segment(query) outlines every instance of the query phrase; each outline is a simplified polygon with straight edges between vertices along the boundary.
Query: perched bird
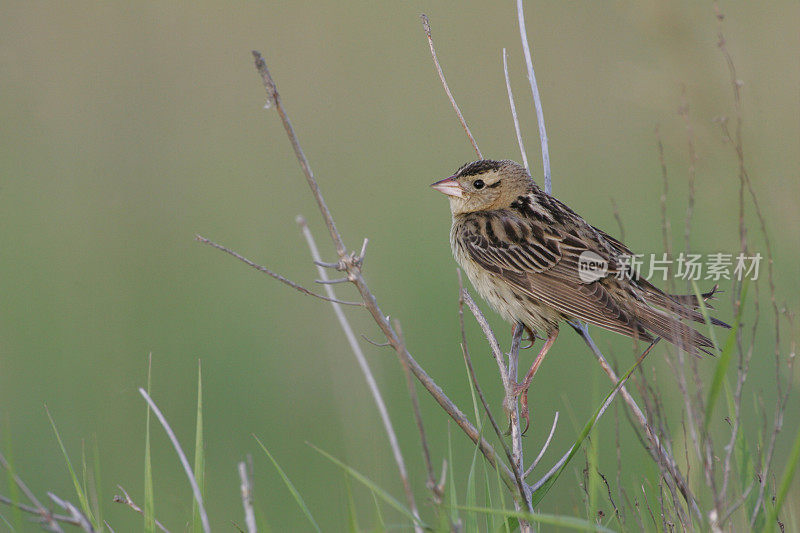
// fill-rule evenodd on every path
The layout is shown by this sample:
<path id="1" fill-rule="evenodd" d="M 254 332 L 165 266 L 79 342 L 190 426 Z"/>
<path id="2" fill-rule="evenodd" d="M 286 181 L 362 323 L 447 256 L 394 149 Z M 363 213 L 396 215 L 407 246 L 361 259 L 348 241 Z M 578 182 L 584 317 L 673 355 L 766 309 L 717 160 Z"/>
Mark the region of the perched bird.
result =
<path id="1" fill-rule="evenodd" d="M 668 295 L 640 276 L 632 265 L 633 253 L 621 242 L 591 225 L 567 206 L 541 189 L 532 179 L 524 167 L 512 161 L 479 160 L 462 166 L 451 176 L 430 186 L 448 196 L 452 213 L 450 240 L 454 256 L 479 294 L 508 322 L 523 324 L 532 341 L 537 336 L 546 340 L 522 383 L 517 385 L 515 395 L 521 394 L 521 415 L 528 421 L 527 394 L 534 375 L 557 337 L 561 321 L 584 321 L 621 334 L 649 342 L 660 336 L 694 356 L 709 352 L 714 347 L 710 339 L 684 323 L 683 319 L 704 322 L 696 295 Z M 702 297 L 711 298 L 717 290 L 716 286 Z M 731 327 L 713 317 L 712 324 Z"/>

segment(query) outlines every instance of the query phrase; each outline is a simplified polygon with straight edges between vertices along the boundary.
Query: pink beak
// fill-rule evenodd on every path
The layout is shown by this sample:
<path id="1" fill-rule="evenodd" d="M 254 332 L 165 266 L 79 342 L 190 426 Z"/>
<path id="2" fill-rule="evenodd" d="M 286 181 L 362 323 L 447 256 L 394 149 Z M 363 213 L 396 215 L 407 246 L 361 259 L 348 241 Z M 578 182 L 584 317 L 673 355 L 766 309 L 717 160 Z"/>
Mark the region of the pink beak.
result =
<path id="1" fill-rule="evenodd" d="M 463 189 L 457 181 L 454 176 L 449 177 L 431 184 L 431 187 L 449 196 L 463 198 Z"/>

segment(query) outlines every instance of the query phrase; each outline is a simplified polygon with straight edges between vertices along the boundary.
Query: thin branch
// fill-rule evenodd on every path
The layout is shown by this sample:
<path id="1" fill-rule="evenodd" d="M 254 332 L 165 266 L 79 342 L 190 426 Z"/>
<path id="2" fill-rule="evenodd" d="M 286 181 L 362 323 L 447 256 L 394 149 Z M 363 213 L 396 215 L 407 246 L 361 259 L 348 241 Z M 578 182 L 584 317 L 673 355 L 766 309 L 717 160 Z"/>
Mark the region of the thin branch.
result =
<path id="1" fill-rule="evenodd" d="M 365 335 L 361 333 L 361 338 L 370 344 L 371 344 L 377 347 L 385 347 L 390 346 L 390 343 L 388 342 L 379 343 L 372 340 Z"/>
<path id="2" fill-rule="evenodd" d="M 344 305 L 363 306 L 363 302 L 351 302 L 334 299 L 317 294 L 274 272 L 263 266 L 257 264 L 236 252 L 226 247 L 197 234 L 194 239 L 201 243 L 205 244 L 222 251 L 230 255 L 243 262 L 249 266 L 259 271 L 264 273 L 286 285 L 304 294 L 318 298 L 327 301 Z"/>
<path id="3" fill-rule="evenodd" d="M 420 16 L 429 45 L 430 50 L 438 75 L 449 100 L 455 111 L 462 126 L 474 149 L 479 159 L 483 159 L 482 154 L 478 147 L 474 137 L 471 132 L 462 114 L 460 109 L 455 100 L 445 79 L 442 68 L 439 63 L 434 45 L 432 40 L 430 24 L 427 15 L 423 14 Z"/>
<path id="4" fill-rule="evenodd" d="M 443 494 L 443 486 L 437 484 L 429 450 L 428 442 L 419 405 L 418 397 L 412 375 L 405 361 L 401 359 L 401 361 L 412 406 L 412 410 L 414 417 L 420 436 L 421 446 L 427 474 L 427 479 L 426 486 L 432 492 L 436 505 L 442 504 Z M 394 326 L 404 344 L 405 342 L 399 320 L 395 319 Z"/>
<path id="5" fill-rule="evenodd" d="M 527 156 L 523 141 L 514 98 L 511 86 L 507 60 L 507 52 L 506 48 L 503 48 L 503 64 L 504 74 L 507 91 L 512 117 L 514 123 L 516 135 L 524 167 L 529 169 Z"/>
<path id="6" fill-rule="evenodd" d="M 267 95 L 269 104 L 274 104 L 298 160 L 317 203 L 337 252 L 340 258 L 346 253 L 346 248 L 336 227 L 329 209 L 326 204 L 312 171 L 309 163 L 305 156 L 283 105 L 276 85 L 260 52 L 252 51 L 256 68 L 262 79 Z"/>
<path id="7" fill-rule="evenodd" d="M 48 497 L 57 505 L 69 513 L 69 516 L 75 521 L 74 524 L 88 533 L 94 533 L 95 530 L 88 518 L 72 503 L 66 500 L 60 498 L 52 492 L 48 492 Z"/>
<path id="8" fill-rule="evenodd" d="M 655 433 L 634 399 L 623 385 L 620 389 L 620 393 L 636 419 L 653 445 L 647 449 L 656 459 L 657 463 L 667 471 L 690 508 L 699 520 L 703 521 L 703 515 L 699 508 L 695 498 L 679 469 L 677 463 L 668 451 L 663 447 L 659 438 Z M 618 377 L 592 339 L 585 325 L 569 323 L 582 338 L 598 360 L 603 370 L 609 377 L 614 384 L 618 383 Z"/>
<path id="9" fill-rule="evenodd" d="M 554 435 L 555 430 L 559 419 L 559 412 L 556 410 L 553 423 L 549 434 L 544 445 L 535 459 L 528 469 L 525 471 L 524 476 L 526 478 L 531 474 L 542 458 L 545 452 L 549 446 Z"/>
<path id="10" fill-rule="evenodd" d="M 546 473 L 541 479 L 531 486 L 531 491 L 534 492 L 544 485 L 564 464 L 571 456 L 574 447 L 574 443 L 551 470 Z M 594 420 L 596 424 L 610 405 L 617 393 L 624 389 L 624 383 L 628 378 L 627 377 L 622 382 L 615 380 L 614 389 L 600 408 Z M 637 362 L 638 366 L 650 352 L 660 339 L 660 337 L 656 337 L 650 344 L 646 350 L 642 353 Z"/>
<path id="11" fill-rule="evenodd" d="M 339 261 L 335 266 L 341 270 L 345 270 L 362 297 L 365 306 L 398 356 L 408 365 L 410 370 L 436 401 L 478 447 L 490 465 L 498 471 L 504 484 L 515 494 L 513 475 L 509 468 L 503 463 L 492 446 L 480 433 L 457 406 L 449 398 L 412 356 L 390 324 L 386 314 L 382 312 L 375 297 L 367 285 L 361 273 L 362 260 L 352 255 L 348 256 L 333 222 L 330 212 L 325 204 L 313 175 L 282 107 L 278 93 L 261 56 L 258 52 L 254 52 L 257 67 L 270 97 L 277 107 L 306 179 L 314 194 L 337 249 Z"/>
<path id="12" fill-rule="evenodd" d="M 337 278 L 339 279 L 323 280 L 319 279 L 315 279 L 315 282 L 319 284 L 336 284 L 347 283 L 351 281 L 347 278 Z M 318 265 L 321 266 L 323 265 Z"/>
<path id="13" fill-rule="evenodd" d="M 62 515 L 55 515 L 40 502 L 29 488 L 10 466 L 4 455 L 0 452 L 0 465 L 6 470 L 11 473 L 15 483 L 22 492 L 34 506 L 35 510 L 31 511 L 27 506 L 23 507 L 19 504 L 10 500 L 9 501 L 1 500 L 4 503 L 16 506 L 21 510 L 39 515 L 44 523 L 45 523 L 54 531 L 61 531 L 60 527 L 57 522 L 60 521 L 64 522 Z"/>
<path id="14" fill-rule="evenodd" d="M 469 296 L 462 286 L 459 295 L 459 320 L 461 335 L 461 343 L 462 353 L 472 382 L 492 426 L 502 446 L 511 466 L 520 496 L 525 503 L 528 512 L 534 512 L 530 502 L 530 489 L 524 481 L 524 477 L 521 473 L 521 449 L 518 454 L 516 448 L 512 453 L 505 441 L 504 435 L 493 416 L 490 408 L 477 379 L 469 352 L 467 342 L 463 316 L 463 305 L 466 301 L 465 296 Z M 487 337 L 491 345 L 494 336 L 490 329 Z M 510 424 L 519 426 L 518 420 L 512 420 Z M 476 318 L 480 322 L 486 320 L 481 313 L 481 319 Z M 461 276 L 459 280 L 461 285 Z"/>
<path id="15" fill-rule="evenodd" d="M 241 496 L 245 518 L 245 522 L 247 529 L 247 533 L 257 533 L 257 528 L 253 504 L 253 496 L 252 481 L 248 472 L 246 463 L 242 461 L 237 464 L 240 481 Z"/>
<path id="16" fill-rule="evenodd" d="M 324 285 L 325 290 L 331 302 L 332 307 L 346 338 L 364 376 L 371 394 L 380 414 L 399 473 L 409 507 L 416 518 L 414 529 L 419 533 L 423 532 L 419 520 L 419 514 L 409 480 L 404 460 L 397 437 L 381 393 L 364 354 L 354 332 L 341 307 L 334 301 L 336 297 L 334 289 L 331 285 Z M 320 261 L 321 259 L 316 243 L 304 218 L 299 216 L 296 220 L 308 245 L 313 261 Z M 317 265 L 318 275 L 324 281 L 328 279 L 326 269 Z"/>
<path id="17" fill-rule="evenodd" d="M 24 512 L 37 516 L 52 531 L 57 532 L 63 532 L 57 522 L 73 525 L 79 525 L 74 517 L 53 513 L 47 510 L 48 516 L 47 520 L 42 514 L 41 509 L 14 501 L 6 496 L 0 495 L 0 503 L 2 503 L 18 509 Z"/>
<path id="18" fill-rule="evenodd" d="M 517 0 L 517 8 L 518 22 L 521 40 L 526 63 L 527 72 L 535 107 L 540 138 L 544 176 L 544 186 L 546 194 L 552 194 L 552 190 L 548 142 L 543 113 L 538 87 L 535 76 L 525 23 L 522 0 Z"/>
<path id="19" fill-rule="evenodd" d="M 143 511 L 130 497 L 128 493 L 121 485 L 117 485 L 122 492 L 124 497 L 117 495 L 113 496 L 113 502 L 122 504 L 126 505 L 133 510 L 138 513 L 144 515 Z M 169 530 L 161 523 L 157 520 L 155 520 L 155 525 L 164 533 L 169 533 Z"/>
<path id="20" fill-rule="evenodd" d="M 192 489 L 197 504 L 202 526 L 205 533 L 210 533 L 210 527 L 207 514 L 203 502 L 202 494 L 196 480 L 191 467 L 180 445 L 178 440 L 163 414 L 144 388 L 139 388 L 140 393 L 154 413 L 170 439 L 184 469 Z"/>
<path id="21" fill-rule="evenodd" d="M 504 388 L 507 390 L 510 384 L 507 370 L 505 366 L 503 354 L 498 342 L 491 329 L 486 319 L 469 293 L 465 289 L 461 289 L 461 298 L 469 308 L 481 328 L 489 343 L 493 357 L 497 363 Z"/>

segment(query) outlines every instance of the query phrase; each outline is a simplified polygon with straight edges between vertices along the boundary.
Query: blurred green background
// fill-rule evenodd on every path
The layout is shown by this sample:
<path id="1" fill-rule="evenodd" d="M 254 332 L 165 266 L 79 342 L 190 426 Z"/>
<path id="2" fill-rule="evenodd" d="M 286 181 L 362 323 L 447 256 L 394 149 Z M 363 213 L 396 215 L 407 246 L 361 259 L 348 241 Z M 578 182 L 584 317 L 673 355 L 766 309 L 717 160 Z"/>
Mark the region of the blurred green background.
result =
<path id="1" fill-rule="evenodd" d="M 148 353 L 153 353 L 153 394 L 189 454 L 193 451 L 197 364 L 203 367 L 207 464 L 207 506 L 216 530 L 242 522 L 236 462 L 254 453 L 257 507 L 274 530 L 306 529 L 302 516 L 251 435 L 257 434 L 275 455 L 328 530 L 339 530 L 347 523 L 343 472 L 303 444 L 310 441 L 341 458 L 402 499 L 395 468 L 371 398 L 330 309 L 193 240 L 200 233 L 311 288 L 316 273 L 293 218 L 304 213 L 328 257 L 334 257 L 321 221 L 274 110 L 263 110 L 265 93 L 251 63 L 250 49 L 263 51 L 329 205 L 350 248 L 370 237 L 365 274 L 384 310 L 400 320 L 411 352 L 463 409 L 472 411 L 459 345 L 456 272 L 448 244 L 448 203 L 427 186 L 474 157 L 435 75 L 418 15 L 427 12 L 446 76 L 486 157 L 519 159 L 503 81 L 501 49 L 508 47 L 512 79 L 534 176 L 541 176 L 538 140 L 512 3 L 444 2 L 347 3 L 318 1 L 283 3 L 4 3 L 0 26 L 0 423 L 2 446 L 33 491 L 76 499 L 43 406 L 48 405 L 75 463 L 98 442 L 105 515 L 118 531 L 136 531 L 142 522 L 130 509 L 109 502 L 119 482 L 141 504 L 145 407 L 136 389 L 145 384 Z M 611 199 L 617 204 L 628 244 L 639 252 L 661 251 L 661 175 L 654 130 L 659 125 L 671 184 L 667 204 L 677 247 L 682 244 L 689 161 L 685 123 L 678 112 L 684 90 L 698 154 L 693 250 L 737 251 L 738 180 L 736 158 L 713 119 L 733 114 L 731 82 L 717 44 L 717 19 L 709 2 L 527 2 L 528 25 L 550 141 L 555 194 L 596 225 L 618 235 Z M 761 3 L 723 2 L 725 34 L 743 84 L 743 132 L 746 161 L 773 239 L 778 304 L 798 310 L 800 122 L 799 5 L 794 1 Z M 546 463 L 560 455 L 610 385 L 576 335 L 566 330 L 532 388 L 533 426 L 526 445 L 539 449 L 556 409 L 564 415 Z M 421 455 L 401 369 L 391 351 L 364 345 L 388 403 L 424 514 L 428 512 Z M 160 428 L 152 429 L 157 517 L 178 532 L 191 517 L 191 493 L 172 449 Z M 762 392 L 766 406 L 774 404 L 774 364 L 765 286 L 762 282 L 762 324 L 745 405 L 751 443 L 760 429 L 752 395 Z M 582 514 L 579 460 L 541 507 L 550 512 Z M 493 406 L 500 407 L 500 384 L 474 321 L 467 320 L 474 361 Z M 420 393 L 435 463 L 446 455 L 448 422 L 428 396 Z M 637 488 L 639 472 L 655 470 L 623 420 L 624 481 Z M 597 330 L 596 342 L 625 368 L 632 362 L 628 340 Z M 601 465 L 616 470 L 613 417 L 599 425 Z M 473 448 L 465 437 L 452 429 L 458 481 L 463 484 Z M 651 358 L 663 395 L 676 396 L 662 346 Z M 794 399 L 776 455 L 782 469 L 800 412 Z M 358 333 L 381 339 L 364 310 L 347 310 Z M 374 521 L 369 493 L 354 488 L 364 525 Z M 717 315 L 732 321 L 730 300 L 723 294 Z M 499 336 L 507 344 L 510 328 L 491 315 Z M 800 514 L 797 479 L 788 506 Z M 765 250 L 753 223 L 751 248 Z M 794 332 L 784 327 L 784 347 Z"/>

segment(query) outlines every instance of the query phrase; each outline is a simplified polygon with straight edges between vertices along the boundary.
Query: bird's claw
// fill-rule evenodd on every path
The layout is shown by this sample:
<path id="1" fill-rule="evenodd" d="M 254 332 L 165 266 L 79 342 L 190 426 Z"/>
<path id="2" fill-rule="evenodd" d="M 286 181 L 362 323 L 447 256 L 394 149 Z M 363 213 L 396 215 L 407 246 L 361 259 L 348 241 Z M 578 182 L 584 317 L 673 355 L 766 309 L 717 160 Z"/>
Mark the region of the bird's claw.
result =
<path id="1" fill-rule="evenodd" d="M 516 383 L 511 386 L 511 390 L 504 403 L 508 416 L 509 425 L 505 432 L 506 436 L 510 435 L 512 430 L 512 410 L 517 399 L 520 398 L 520 410 L 519 415 L 526 423 L 521 435 L 524 436 L 530 426 L 528 403 L 528 392 L 530 385 L 529 381 L 522 383 Z"/>
<path id="2" fill-rule="evenodd" d="M 529 327 L 523 324 L 523 328 L 528 337 L 522 339 L 527 342 L 528 342 L 528 346 L 521 346 L 521 349 L 528 349 L 534 346 L 536 335 Z"/>

